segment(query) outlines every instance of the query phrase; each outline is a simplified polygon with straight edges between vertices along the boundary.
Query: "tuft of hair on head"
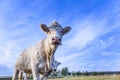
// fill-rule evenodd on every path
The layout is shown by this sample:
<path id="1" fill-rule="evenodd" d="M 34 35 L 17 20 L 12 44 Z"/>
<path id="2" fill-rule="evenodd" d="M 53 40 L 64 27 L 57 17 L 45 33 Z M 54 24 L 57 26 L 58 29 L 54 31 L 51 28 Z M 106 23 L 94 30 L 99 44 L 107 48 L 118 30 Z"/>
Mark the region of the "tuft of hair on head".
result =
<path id="1" fill-rule="evenodd" d="M 57 26 L 61 26 L 57 21 L 53 21 L 51 25 L 56 27 Z"/>

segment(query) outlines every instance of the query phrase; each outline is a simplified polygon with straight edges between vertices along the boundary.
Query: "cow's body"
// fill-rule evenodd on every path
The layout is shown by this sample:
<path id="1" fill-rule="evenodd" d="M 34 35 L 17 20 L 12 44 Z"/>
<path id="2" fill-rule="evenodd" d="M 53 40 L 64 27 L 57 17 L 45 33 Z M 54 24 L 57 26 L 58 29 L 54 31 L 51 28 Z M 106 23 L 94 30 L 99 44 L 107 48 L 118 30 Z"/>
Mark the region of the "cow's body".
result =
<path id="1" fill-rule="evenodd" d="M 22 70 L 27 73 L 27 72 L 30 73 L 32 68 L 32 64 L 36 65 L 37 63 L 37 67 L 39 68 L 39 71 L 44 70 L 46 70 L 43 68 L 50 68 L 48 67 L 50 62 L 51 58 L 53 55 L 57 47 L 55 47 L 51 48 L 51 47 L 47 45 L 48 46 L 45 45 L 47 40 L 45 38 L 41 43 L 41 41 L 36 44 L 37 45 L 30 47 L 32 48 L 25 49 L 22 53 L 18 58 L 16 64 L 16 68 L 19 68 L 17 69 Z M 48 52 L 45 50 L 46 48 L 48 51 Z M 47 67 L 45 66 L 48 65 Z"/>
<path id="2" fill-rule="evenodd" d="M 55 60 L 53 63 L 53 69 L 47 70 L 49 71 L 42 73 L 44 72 L 40 72 L 41 78 L 42 76 L 41 80 L 42 80 L 47 77 L 52 73 L 50 72 L 54 72 L 57 71 L 58 64 L 59 66 L 61 63 Z M 28 73 L 29 74 L 26 73 L 24 77 L 25 80 L 28 80 L 28 77 L 32 76 L 32 74 Z M 21 74 L 20 77 L 21 80 L 23 76 L 23 72 L 19 73 Z"/>
<path id="3" fill-rule="evenodd" d="M 38 70 L 35 71 L 34 72 L 35 75 L 36 71 L 38 72 L 36 73 L 42 73 L 43 75 L 45 71 L 46 73 L 50 68 L 50 64 L 52 69 L 52 61 L 51 63 L 52 59 L 52 55 L 53 56 L 55 51 L 57 47 L 52 47 L 51 49 L 51 47 L 47 45 L 46 47 L 46 45 L 47 41 L 46 43 L 47 40 L 45 39 L 39 42 L 34 46 L 33 46 L 30 48 L 25 49 L 20 55 L 17 60 L 15 67 L 15 70 L 20 71 L 27 73 L 33 73 L 32 68 L 35 68 L 34 66 L 38 67 L 36 69 Z"/>
<path id="4" fill-rule="evenodd" d="M 19 72 L 32 73 L 33 75 L 33 79 L 36 80 L 40 80 L 39 75 L 39 73 L 44 73 L 50 70 L 52 70 L 53 66 L 54 58 L 54 54 L 57 48 L 61 43 L 62 36 L 66 33 L 70 31 L 71 28 L 69 27 L 67 27 L 63 29 L 60 24 L 55 21 L 55 23 L 54 21 L 50 27 L 48 27 L 44 24 L 41 25 L 42 30 L 47 34 L 47 37 L 41 41 L 39 42 L 35 45 L 31 47 L 24 50 L 20 55 L 17 60 L 15 65 L 15 69 L 14 74 L 12 80 L 16 80 L 19 73 Z"/>

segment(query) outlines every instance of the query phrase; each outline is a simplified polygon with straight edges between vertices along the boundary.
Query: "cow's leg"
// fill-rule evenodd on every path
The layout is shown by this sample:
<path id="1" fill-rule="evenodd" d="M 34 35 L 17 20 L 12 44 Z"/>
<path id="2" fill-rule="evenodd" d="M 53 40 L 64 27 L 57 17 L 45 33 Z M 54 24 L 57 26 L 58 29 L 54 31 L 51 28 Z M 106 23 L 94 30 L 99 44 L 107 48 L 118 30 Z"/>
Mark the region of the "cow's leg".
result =
<path id="1" fill-rule="evenodd" d="M 32 68 L 33 80 L 41 80 L 39 76 L 39 71 L 37 63 L 36 65 L 35 62 L 32 62 L 31 64 Z"/>
<path id="2" fill-rule="evenodd" d="M 42 80 L 47 80 L 47 78 L 51 72 L 49 71 L 48 71 L 44 73 L 41 79 Z M 50 72 L 50 73 L 49 74 L 49 72 Z"/>
<path id="3" fill-rule="evenodd" d="M 46 77 L 42 80 L 47 80 L 47 77 Z"/>
<path id="4" fill-rule="evenodd" d="M 24 78 L 24 80 L 28 80 L 28 76 L 27 73 L 25 73 Z"/>
<path id="5" fill-rule="evenodd" d="M 17 80 L 18 74 L 19 74 L 19 70 L 15 68 L 13 78 L 12 76 L 12 80 Z"/>
<path id="6" fill-rule="evenodd" d="M 36 80 L 40 80 L 38 69 L 35 67 L 32 68 L 33 79 Z"/>
<path id="7" fill-rule="evenodd" d="M 19 74 L 19 80 L 22 80 L 23 76 L 23 72 L 21 71 L 19 72 L 20 76 Z"/>
<path id="8" fill-rule="evenodd" d="M 47 78 L 48 77 L 44 76 L 40 79 L 43 80 L 47 80 Z"/>
<path id="9" fill-rule="evenodd" d="M 53 68 L 54 70 L 54 64 L 53 66 L 54 59 L 54 55 L 52 55 L 52 57 L 50 58 L 52 58 L 51 62 L 48 61 L 50 61 L 47 57 L 47 63 L 45 69 L 45 71 L 42 78 L 40 79 L 43 80 L 47 80 L 47 78 L 50 74 L 52 71 Z"/>

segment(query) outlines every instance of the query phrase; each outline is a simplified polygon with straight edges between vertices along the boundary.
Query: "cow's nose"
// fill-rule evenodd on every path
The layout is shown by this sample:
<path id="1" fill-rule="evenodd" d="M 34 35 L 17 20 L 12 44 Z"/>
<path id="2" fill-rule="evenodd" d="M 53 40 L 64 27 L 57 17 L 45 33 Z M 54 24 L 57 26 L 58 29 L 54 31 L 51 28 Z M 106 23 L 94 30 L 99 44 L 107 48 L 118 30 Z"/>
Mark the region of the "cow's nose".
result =
<path id="1" fill-rule="evenodd" d="M 56 69 L 53 70 L 56 72 Z"/>
<path id="2" fill-rule="evenodd" d="M 62 40 L 58 37 L 53 37 L 52 40 L 54 42 L 60 42 Z"/>

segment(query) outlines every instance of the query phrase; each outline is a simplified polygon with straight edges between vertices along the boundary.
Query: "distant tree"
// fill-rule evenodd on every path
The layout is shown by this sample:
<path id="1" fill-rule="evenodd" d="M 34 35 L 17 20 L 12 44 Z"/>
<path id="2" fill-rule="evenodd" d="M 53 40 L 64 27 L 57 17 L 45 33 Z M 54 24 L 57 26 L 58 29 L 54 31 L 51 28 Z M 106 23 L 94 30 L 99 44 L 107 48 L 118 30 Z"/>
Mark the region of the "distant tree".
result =
<path id="1" fill-rule="evenodd" d="M 61 72 L 63 76 L 67 76 L 68 75 L 68 71 L 69 71 L 67 67 L 63 67 L 65 68 L 62 68 Z"/>
<path id="2" fill-rule="evenodd" d="M 72 74 L 74 76 L 77 74 L 73 71 Z"/>
<path id="3" fill-rule="evenodd" d="M 72 73 L 70 72 L 68 72 L 69 77 Z"/>
<path id="4" fill-rule="evenodd" d="M 54 78 L 57 77 L 57 73 L 56 72 L 52 72 L 50 75 L 50 77 Z"/>
<path id="5" fill-rule="evenodd" d="M 84 77 L 86 74 L 86 72 L 83 71 L 82 74 Z"/>
<path id="6" fill-rule="evenodd" d="M 78 71 L 74 74 L 78 76 L 82 75 L 83 74 L 79 71 Z"/>
<path id="7" fill-rule="evenodd" d="M 102 72 L 98 72 L 97 74 L 100 75 L 104 75 L 106 73 Z"/>
<path id="8" fill-rule="evenodd" d="M 91 72 L 91 75 L 96 76 L 97 74 L 97 72 Z"/>
<path id="9" fill-rule="evenodd" d="M 86 76 L 89 76 L 89 72 L 87 70 L 85 73 Z"/>

